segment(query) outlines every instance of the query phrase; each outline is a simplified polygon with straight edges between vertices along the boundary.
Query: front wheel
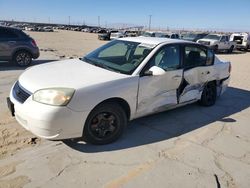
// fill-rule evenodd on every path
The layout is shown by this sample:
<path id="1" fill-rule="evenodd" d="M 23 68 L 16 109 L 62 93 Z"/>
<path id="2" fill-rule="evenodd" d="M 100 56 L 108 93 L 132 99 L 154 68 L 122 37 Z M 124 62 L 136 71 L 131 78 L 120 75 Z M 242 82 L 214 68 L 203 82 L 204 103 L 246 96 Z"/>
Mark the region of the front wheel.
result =
<path id="1" fill-rule="evenodd" d="M 25 51 L 20 51 L 18 52 L 14 55 L 13 60 L 15 64 L 21 67 L 25 67 L 31 64 L 32 61 L 32 57 L 30 53 Z"/>
<path id="2" fill-rule="evenodd" d="M 211 82 L 207 84 L 206 85 L 203 90 L 201 98 L 199 102 L 202 106 L 211 106 L 215 104 L 217 98 L 217 94 L 216 85 L 212 82 Z"/>
<path id="3" fill-rule="evenodd" d="M 217 44 L 214 48 L 214 53 L 218 53 L 219 49 L 218 45 Z"/>
<path id="4" fill-rule="evenodd" d="M 115 141 L 116 140 L 121 136 L 127 124 L 127 117 L 125 112 L 121 106 L 117 104 L 113 103 L 105 103 L 98 106 L 91 112 L 86 121 L 83 132 L 83 140 L 88 143 L 95 144 L 99 145 L 108 144 Z"/>

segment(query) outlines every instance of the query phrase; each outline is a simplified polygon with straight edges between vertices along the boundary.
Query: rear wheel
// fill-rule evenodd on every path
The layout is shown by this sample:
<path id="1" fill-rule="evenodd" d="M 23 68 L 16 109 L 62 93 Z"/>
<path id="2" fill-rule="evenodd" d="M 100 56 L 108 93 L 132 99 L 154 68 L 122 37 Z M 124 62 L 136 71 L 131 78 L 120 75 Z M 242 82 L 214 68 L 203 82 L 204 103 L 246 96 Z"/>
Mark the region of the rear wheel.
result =
<path id="1" fill-rule="evenodd" d="M 233 52 L 234 46 L 231 46 L 229 50 L 228 49 L 228 53 L 232 53 Z"/>
<path id="2" fill-rule="evenodd" d="M 209 82 L 204 88 L 202 93 L 201 100 L 198 102 L 202 105 L 205 106 L 211 106 L 215 104 L 217 97 L 217 93 L 216 86 L 213 82 Z"/>
<path id="3" fill-rule="evenodd" d="M 30 53 L 26 51 L 19 51 L 14 55 L 13 60 L 15 64 L 21 67 L 25 67 L 31 64 L 32 60 L 32 57 Z"/>
<path id="4" fill-rule="evenodd" d="M 119 138 L 122 134 L 127 124 L 127 117 L 125 112 L 121 106 L 117 104 L 113 103 L 105 103 L 96 107 L 90 114 L 87 119 L 84 127 L 83 136 L 83 140 L 88 143 L 101 145 L 106 144 L 113 142 Z"/>

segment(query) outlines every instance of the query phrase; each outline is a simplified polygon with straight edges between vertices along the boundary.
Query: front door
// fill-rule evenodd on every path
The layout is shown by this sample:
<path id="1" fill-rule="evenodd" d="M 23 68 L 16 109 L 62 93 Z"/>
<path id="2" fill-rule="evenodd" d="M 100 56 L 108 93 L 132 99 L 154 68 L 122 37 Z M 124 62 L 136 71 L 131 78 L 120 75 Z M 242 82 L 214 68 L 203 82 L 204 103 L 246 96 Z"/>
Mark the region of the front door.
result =
<path id="1" fill-rule="evenodd" d="M 223 49 L 224 50 L 229 48 L 229 41 L 227 36 L 222 36 L 220 42 L 220 49 Z"/>
<path id="2" fill-rule="evenodd" d="M 181 83 L 183 74 L 183 70 L 180 64 L 181 60 L 180 55 L 180 45 L 167 45 L 163 47 L 151 58 L 143 71 L 148 71 L 151 67 L 156 66 L 161 68 L 166 72 L 161 75 L 151 76 L 141 76 L 139 83 L 138 99 L 137 110 L 137 117 L 152 113 L 165 110 L 168 108 L 178 104 L 177 95 L 177 90 Z"/>

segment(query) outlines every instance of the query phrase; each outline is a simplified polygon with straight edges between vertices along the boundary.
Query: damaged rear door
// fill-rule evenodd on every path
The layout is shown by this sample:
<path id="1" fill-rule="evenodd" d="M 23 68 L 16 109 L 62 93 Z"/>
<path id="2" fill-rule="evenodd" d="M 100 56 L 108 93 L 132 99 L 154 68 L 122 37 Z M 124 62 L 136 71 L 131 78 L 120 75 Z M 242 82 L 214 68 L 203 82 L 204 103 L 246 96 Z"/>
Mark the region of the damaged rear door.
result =
<path id="1" fill-rule="evenodd" d="M 212 51 L 202 46 L 187 44 L 188 45 L 184 45 L 183 49 L 184 71 L 183 80 L 178 91 L 178 102 L 181 103 L 186 103 L 198 100 L 201 98 L 202 92 L 204 87 L 207 82 L 213 80 L 213 79 L 215 72 L 213 65 L 214 59 L 214 55 Z"/>

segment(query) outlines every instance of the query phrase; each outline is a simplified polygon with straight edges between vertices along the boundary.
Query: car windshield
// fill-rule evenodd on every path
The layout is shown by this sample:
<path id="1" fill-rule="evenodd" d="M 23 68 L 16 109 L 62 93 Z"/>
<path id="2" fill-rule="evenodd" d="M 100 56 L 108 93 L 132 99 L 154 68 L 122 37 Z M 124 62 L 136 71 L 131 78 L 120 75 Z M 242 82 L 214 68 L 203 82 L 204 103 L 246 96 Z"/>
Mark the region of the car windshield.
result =
<path id="1" fill-rule="evenodd" d="M 220 36 L 218 35 L 208 35 L 203 38 L 205 39 L 209 39 L 216 40 L 220 40 Z"/>
<path id="2" fill-rule="evenodd" d="M 143 33 L 142 37 L 143 36 L 148 37 L 152 37 L 154 33 L 147 32 Z"/>
<path id="3" fill-rule="evenodd" d="M 132 74 L 134 71 L 151 51 L 152 50 L 154 46 L 153 46 L 149 44 L 144 44 L 135 42 L 119 40 L 115 40 L 111 42 L 110 42 L 94 51 L 82 58 L 83 61 L 94 65 L 108 70 L 117 72 L 125 74 Z"/>
<path id="4" fill-rule="evenodd" d="M 197 34 L 189 33 L 190 34 L 185 34 L 183 37 L 183 39 L 187 39 L 185 40 L 191 39 L 195 39 L 197 36 Z"/>

